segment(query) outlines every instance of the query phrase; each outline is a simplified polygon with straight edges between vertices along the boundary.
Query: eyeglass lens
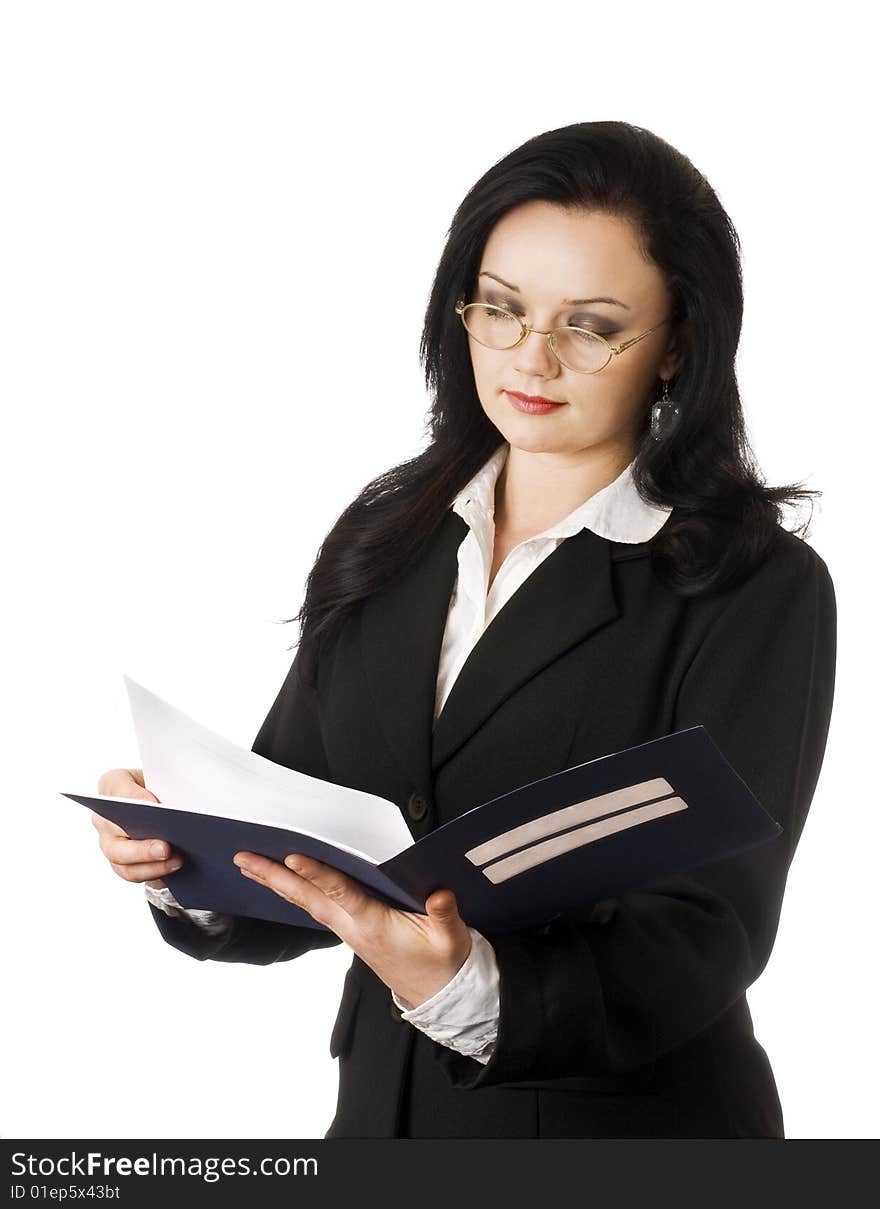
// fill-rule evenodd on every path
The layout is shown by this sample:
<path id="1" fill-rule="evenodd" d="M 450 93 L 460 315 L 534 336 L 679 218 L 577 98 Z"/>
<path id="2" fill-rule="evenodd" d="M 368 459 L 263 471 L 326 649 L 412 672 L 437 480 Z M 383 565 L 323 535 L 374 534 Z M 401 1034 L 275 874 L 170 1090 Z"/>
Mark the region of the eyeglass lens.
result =
<path id="1" fill-rule="evenodd" d="M 516 317 L 499 308 L 484 304 L 474 303 L 465 307 L 462 317 L 467 331 L 483 345 L 498 350 L 510 349 L 519 341 L 522 334 L 522 326 Z M 562 362 L 571 368 L 585 372 L 594 372 L 603 367 L 609 359 L 610 354 L 606 344 L 588 331 L 569 327 L 556 329 L 553 340 L 557 354 Z"/>

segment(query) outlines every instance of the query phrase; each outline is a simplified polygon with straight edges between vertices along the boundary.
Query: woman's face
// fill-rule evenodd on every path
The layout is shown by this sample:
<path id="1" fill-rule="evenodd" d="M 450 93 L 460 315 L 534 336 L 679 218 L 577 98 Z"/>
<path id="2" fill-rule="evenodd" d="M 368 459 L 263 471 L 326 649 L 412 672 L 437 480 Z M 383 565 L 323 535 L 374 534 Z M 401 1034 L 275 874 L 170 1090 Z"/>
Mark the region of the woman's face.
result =
<path id="1" fill-rule="evenodd" d="M 494 227 L 484 248 L 472 301 L 505 304 L 527 323 L 543 331 L 573 323 L 604 335 L 615 346 L 645 331 L 670 314 L 670 295 L 659 268 L 643 258 L 631 221 L 602 213 L 569 211 L 546 201 L 530 201 L 507 213 Z M 670 378 L 678 368 L 672 325 L 666 322 L 594 374 L 579 373 L 560 364 L 544 336 L 531 333 L 518 348 L 500 351 L 488 348 L 468 336 L 477 392 L 485 413 L 513 447 L 536 452 L 577 453 L 588 448 L 628 460 L 633 457 L 646 412 L 657 397 L 658 378 Z M 546 412 L 529 414 L 516 408 L 506 391 L 547 398 L 564 405 Z M 594 300 L 607 297 L 623 305 Z M 564 300 L 593 300 L 569 305 Z"/>

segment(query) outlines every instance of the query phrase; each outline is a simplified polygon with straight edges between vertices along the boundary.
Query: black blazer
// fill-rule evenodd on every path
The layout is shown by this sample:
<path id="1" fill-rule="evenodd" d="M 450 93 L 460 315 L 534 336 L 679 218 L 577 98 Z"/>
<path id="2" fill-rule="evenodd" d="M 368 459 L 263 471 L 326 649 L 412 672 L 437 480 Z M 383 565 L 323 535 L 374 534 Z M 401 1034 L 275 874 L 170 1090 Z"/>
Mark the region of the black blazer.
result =
<path id="1" fill-rule="evenodd" d="M 396 801 L 416 838 L 474 806 L 557 770 L 700 723 L 784 830 L 768 845 L 613 898 L 593 901 L 541 928 L 490 937 L 500 969 L 500 1021 L 495 1052 L 486 1066 L 434 1042 L 399 1016 L 387 986 L 354 954 L 329 1042 L 339 1061 L 339 1105 L 326 1137 L 783 1137 L 783 1117 L 771 1066 L 755 1036 L 745 993 L 768 961 L 775 938 L 788 869 L 820 774 L 832 706 L 836 655 L 836 602 L 827 564 L 807 543 L 780 528 L 774 550 L 745 583 L 709 597 L 684 599 L 662 586 L 652 569 L 648 546 L 609 542 L 586 529 L 562 542 L 506 603 L 470 654 L 432 731 L 439 650 L 466 522 L 450 509 L 421 559 L 355 610 L 321 659 L 316 693 L 301 681 L 296 657 L 252 749 L 288 767 Z M 166 941 L 194 958 L 265 964 L 342 942 L 332 934 L 239 917 L 227 936 L 212 937 L 150 905 L 156 924 Z"/>

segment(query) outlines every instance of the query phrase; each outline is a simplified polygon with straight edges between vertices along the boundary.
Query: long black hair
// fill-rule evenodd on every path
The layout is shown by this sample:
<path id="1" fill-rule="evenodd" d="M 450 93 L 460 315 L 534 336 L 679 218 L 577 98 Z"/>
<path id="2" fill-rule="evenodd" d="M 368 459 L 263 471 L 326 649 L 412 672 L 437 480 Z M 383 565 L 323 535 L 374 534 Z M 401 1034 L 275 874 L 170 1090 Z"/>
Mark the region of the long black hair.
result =
<path id="1" fill-rule="evenodd" d="M 419 349 L 431 403 L 425 430 L 430 442 L 422 452 L 371 480 L 340 516 L 322 543 L 307 579 L 303 606 L 292 620 L 301 622 L 299 643 L 304 679 L 313 684 L 316 652 L 359 602 L 406 570 L 423 552 L 455 496 L 504 439 L 483 411 L 476 389 L 466 333 L 452 304 L 460 295 L 471 297 L 484 246 L 495 224 L 515 206 L 534 199 L 630 219 L 640 237 L 643 252 L 662 270 L 672 298 L 672 321 L 684 356 L 668 394 L 680 410 L 658 439 L 651 431 L 648 407 L 633 467 L 634 483 L 644 500 L 674 509 L 650 544 L 656 574 L 674 591 L 686 596 L 716 591 L 741 581 L 765 557 L 781 526 L 781 505 L 822 493 L 803 489 L 803 484 L 769 488 L 760 479 L 746 433 L 734 364 L 744 311 L 739 237 L 712 187 L 686 156 L 649 130 L 618 120 L 577 123 L 537 135 L 501 158 L 471 187 L 454 215 L 432 285 Z"/>

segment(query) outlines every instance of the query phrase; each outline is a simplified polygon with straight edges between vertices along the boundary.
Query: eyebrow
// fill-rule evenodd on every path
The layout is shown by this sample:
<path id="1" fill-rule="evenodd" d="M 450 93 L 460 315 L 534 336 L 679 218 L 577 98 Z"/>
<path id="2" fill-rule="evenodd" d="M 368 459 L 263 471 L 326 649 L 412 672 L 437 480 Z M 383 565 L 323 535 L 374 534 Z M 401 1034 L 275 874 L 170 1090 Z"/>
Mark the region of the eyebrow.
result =
<path id="1" fill-rule="evenodd" d="M 574 305 L 580 305 L 594 303 L 606 303 L 618 306 L 630 311 L 630 307 L 616 299 L 602 296 L 602 297 L 587 298 L 581 299 L 562 299 L 563 304 Z M 481 271 L 479 277 L 485 276 L 490 277 L 513 292 L 520 293 L 519 287 L 505 281 L 496 275 L 487 271 Z"/>

